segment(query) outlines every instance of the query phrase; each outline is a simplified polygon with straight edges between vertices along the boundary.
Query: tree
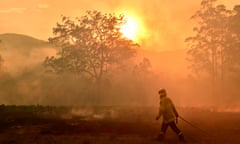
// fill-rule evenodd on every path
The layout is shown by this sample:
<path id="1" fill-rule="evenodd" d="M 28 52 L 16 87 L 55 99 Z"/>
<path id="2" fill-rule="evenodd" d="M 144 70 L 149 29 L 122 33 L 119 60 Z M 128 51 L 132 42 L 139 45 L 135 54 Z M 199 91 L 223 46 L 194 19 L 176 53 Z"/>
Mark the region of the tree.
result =
<path id="1" fill-rule="evenodd" d="M 240 68 L 240 59 L 239 61 L 240 53 L 240 5 L 236 5 L 233 10 L 232 13 L 232 14 L 229 18 L 229 24 L 228 29 L 230 34 L 229 35 L 227 38 L 228 38 L 228 44 L 226 45 L 227 49 L 226 51 L 227 55 L 228 63 L 227 62 L 229 72 L 234 79 L 236 79 L 240 80 L 239 76 Z"/>
<path id="2" fill-rule="evenodd" d="M 68 17 L 62 16 L 62 23 L 57 23 L 57 26 L 53 28 L 53 34 L 56 36 L 48 39 L 51 42 L 62 48 L 57 54 L 57 56 L 47 57 L 44 63 L 48 70 L 58 73 L 70 72 L 89 79 L 95 84 L 96 84 L 98 89 L 101 89 L 101 84 L 103 80 L 111 70 L 118 67 L 122 64 L 127 61 L 135 55 L 136 51 L 135 49 L 138 45 L 131 40 L 124 38 L 120 30 L 121 25 L 124 24 L 125 20 L 123 15 L 117 16 L 113 14 L 103 14 L 97 11 L 87 11 L 85 16 L 79 17 L 73 20 Z"/>
<path id="3" fill-rule="evenodd" d="M 217 0 L 203 0 L 201 4 L 201 9 L 196 12 L 192 17 L 193 19 L 197 19 L 200 26 L 193 29 L 196 33 L 196 35 L 192 37 L 187 37 L 186 41 L 189 45 L 190 49 L 188 50 L 189 60 L 193 63 L 190 67 L 194 72 L 198 73 L 207 73 L 215 82 L 219 80 L 223 81 L 223 79 L 229 77 L 230 73 L 235 73 L 240 70 L 240 63 L 239 59 L 240 53 L 240 28 L 239 30 L 240 22 L 240 5 L 235 6 L 233 10 L 227 10 L 224 5 L 220 5 L 214 6 L 214 2 Z"/>
<path id="4" fill-rule="evenodd" d="M 225 5 L 220 5 L 214 6 L 215 0 L 203 0 L 201 3 L 201 7 L 192 17 L 192 19 L 197 19 L 199 26 L 193 29 L 196 33 L 196 35 L 192 37 L 187 38 L 186 41 L 188 43 L 190 48 L 187 53 L 188 53 L 189 59 L 191 63 L 190 67 L 193 71 L 195 73 L 200 77 L 204 75 L 208 78 L 208 76 L 211 80 L 210 84 L 212 92 L 212 97 L 223 95 L 224 90 L 224 78 L 226 75 L 227 60 L 226 53 L 227 36 L 229 35 L 227 27 L 228 25 L 228 19 L 230 14 L 230 11 L 226 9 Z"/>
<path id="5" fill-rule="evenodd" d="M 195 27 L 193 30 L 197 33 L 195 36 L 187 38 L 186 41 L 189 45 L 190 49 L 188 50 L 189 60 L 193 63 L 190 67 L 196 74 L 204 73 L 208 75 L 212 78 L 213 82 L 216 82 L 218 78 L 223 79 L 225 62 L 226 62 L 225 51 L 226 37 L 228 32 L 226 28 L 228 23 L 228 17 L 230 13 L 224 5 L 219 5 L 214 8 L 214 2 L 217 0 L 203 0 L 201 4 L 201 9 L 196 12 L 192 17 L 192 19 L 197 19 L 198 21 L 199 27 Z"/>
<path id="6" fill-rule="evenodd" d="M 140 77 L 144 79 L 145 77 L 151 73 L 151 63 L 149 59 L 144 57 L 141 62 L 137 65 L 136 64 L 133 70 L 134 75 Z"/>
<path id="7" fill-rule="evenodd" d="M 240 28 L 239 30 L 240 22 L 240 6 L 235 6 L 234 10 L 229 10 L 223 5 L 215 5 L 216 0 L 203 0 L 201 4 L 201 8 L 191 17 L 197 20 L 198 26 L 193 29 L 196 33 L 195 36 L 189 37 L 185 40 L 189 44 L 188 57 L 191 63 L 190 67 L 199 77 L 206 76 L 212 80 L 212 91 L 213 96 L 218 96 L 226 94 L 230 98 L 230 91 L 234 91 L 231 94 L 233 94 L 236 89 L 236 85 L 232 82 L 237 79 L 240 80 L 239 74 L 240 70 L 240 62 L 239 58 L 240 54 Z M 203 83 L 206 85 L 206 81 Z"/>

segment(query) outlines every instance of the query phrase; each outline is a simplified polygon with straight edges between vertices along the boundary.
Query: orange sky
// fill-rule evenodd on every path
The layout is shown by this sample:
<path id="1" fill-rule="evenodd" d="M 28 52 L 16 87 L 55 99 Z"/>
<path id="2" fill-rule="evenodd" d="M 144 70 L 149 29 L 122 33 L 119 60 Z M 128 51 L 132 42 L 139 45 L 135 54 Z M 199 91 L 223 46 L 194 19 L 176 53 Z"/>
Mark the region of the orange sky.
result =
<path id="1" fill-rule="evenodd" d="M 146 33 L 147 37 L 141 39 L 140 45 L 144 48 L 147 48 L 153 50 L 180 49 L 179 48 L 185 48 L 184 39 L 192 34 L 193 21 L 189 19 L 199 7 L 201 0 L 186 0 L 182 1 L 176 0 L 100 0 L 30 0 L 0 0 L 0 16 L 1 20 L 0 25 L 0 33 L 17 33 L 30 35 L 37 38 L 45 40 L 52 36 L 52 29 L 59 20 L 61 15 L 74 17 L 83 15 L 86 10 L 99 10 L 103 12 L 130 12 L 137 16 L 142 20 L 147 30 Z M 225 4 L 240 4 L 240 0 L 218 0 Z"/>

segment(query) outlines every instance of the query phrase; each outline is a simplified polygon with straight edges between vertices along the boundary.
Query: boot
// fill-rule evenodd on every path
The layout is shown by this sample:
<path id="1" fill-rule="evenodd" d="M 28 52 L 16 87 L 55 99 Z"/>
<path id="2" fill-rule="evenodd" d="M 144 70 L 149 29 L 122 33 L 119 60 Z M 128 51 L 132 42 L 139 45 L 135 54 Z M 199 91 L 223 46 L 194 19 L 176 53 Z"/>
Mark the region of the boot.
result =
<path id="1" fill-rule="evenodd" d="M 179 141 L 184 142 L 185 142 L 185 140 L 182 132 L 181 131 L 178 135 Z"/>
<path id="2" fill-rule="evenodd" d="M 162 133 L 158 135 L 157 140 L 162 141 L 164 140 L 164 133 L 163 135 Z"/>

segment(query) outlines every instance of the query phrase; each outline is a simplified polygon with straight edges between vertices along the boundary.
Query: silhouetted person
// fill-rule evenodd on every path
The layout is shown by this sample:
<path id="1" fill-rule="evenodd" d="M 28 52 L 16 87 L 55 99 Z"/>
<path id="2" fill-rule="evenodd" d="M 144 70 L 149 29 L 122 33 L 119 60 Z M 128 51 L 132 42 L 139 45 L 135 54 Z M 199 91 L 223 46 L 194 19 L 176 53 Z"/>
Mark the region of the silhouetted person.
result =
<path id="1" fill-rule="evenodd" d="M 160 103 L 159 112 L 156 118 L 157 121 L 162 115 L 163 119 L 162 120 L 161 131 L 158 137 L 158 140 L 163 140 L 168 127 L 170 126 L 173 131 L 177 134 L 180 141 L 184 141 L 184 137 L 182 132 L 179 129 L 176 124 L 177 123 L 178 113 L 173 103 L 169 97 L 167 97 L 167 93 L 165 89 L 160 89 L 158 93 L 159 93 L 160 97 Z"/>

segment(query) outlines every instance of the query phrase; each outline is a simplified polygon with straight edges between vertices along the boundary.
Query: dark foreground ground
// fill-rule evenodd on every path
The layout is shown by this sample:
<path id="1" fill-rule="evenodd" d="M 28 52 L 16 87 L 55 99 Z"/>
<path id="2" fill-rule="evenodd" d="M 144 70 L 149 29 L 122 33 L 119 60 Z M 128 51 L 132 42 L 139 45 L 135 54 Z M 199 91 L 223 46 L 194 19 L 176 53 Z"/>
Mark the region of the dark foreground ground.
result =
<path id="1" fill-rule="evenodd" d="M 93 108 L 87 107 L 64 107 L 30 106 L 6 106 L 2 105 L 0 108 L 0 144 L 156 144 L 160 143 L 167 144 L 173 144 L 178 143 L 177 136 L 169 129 L 167 132 L 167 136 L 164 142 L 155 141 L 155 139 L 159 132 L 160 126 L 160 121 L 156 121 L 155 118 L 157 112 L 157 108 L 149 107 L 97 107 Z M 194 125 L 201 129 L 194 128 L 180 119 L 178 125 L 183 132 L 186 139 L 186 143 L 193 144 L 240 144 L 240 113 L 232 113 L 214 112 L 192 108 L 179 108 L 179 114 Z"/>

